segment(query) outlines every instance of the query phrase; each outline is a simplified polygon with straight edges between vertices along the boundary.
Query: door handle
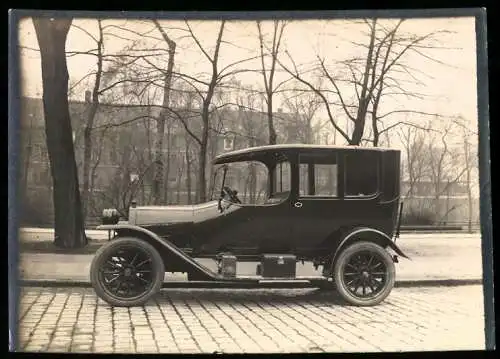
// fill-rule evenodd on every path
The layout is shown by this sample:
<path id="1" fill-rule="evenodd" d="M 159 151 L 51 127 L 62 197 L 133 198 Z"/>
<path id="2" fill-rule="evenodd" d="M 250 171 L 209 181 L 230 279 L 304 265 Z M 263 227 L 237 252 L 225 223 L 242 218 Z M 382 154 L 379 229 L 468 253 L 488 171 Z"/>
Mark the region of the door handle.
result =
<path id="1" fill-rule="evenodd" d="M 301 203 L 303 202 L 298 202 L 300 201 L 294 203 L 294 207 L 299 208 L 301 208 L 303 204 Z"/>

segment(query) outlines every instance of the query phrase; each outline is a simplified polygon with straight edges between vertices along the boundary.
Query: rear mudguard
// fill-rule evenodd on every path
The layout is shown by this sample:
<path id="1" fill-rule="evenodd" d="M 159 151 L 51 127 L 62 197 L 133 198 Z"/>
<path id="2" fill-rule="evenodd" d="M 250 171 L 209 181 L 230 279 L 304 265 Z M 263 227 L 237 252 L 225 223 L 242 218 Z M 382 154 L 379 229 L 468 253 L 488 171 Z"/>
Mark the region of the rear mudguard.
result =
<path id="1" fill-rule="evenodd" d="M 354 240 L 354 238 L 367 235 L 367 241 L 372 241 L 379 244 L 384 245 L 390 248 L 400 256 L 407 259 L 410 259 L 394 242 L 391 238 L 384 233 L 378 230 L 371 228 L 356 228 L 348 233 L 342 240 L 339 245 L 334 252 L 333 260 L 334 262 L 343 247 L 350 241 Z"/>
<path id="2" fill-rule="evenodd" d="M 148 236 L 147 237 L 152 241 L 157 244 L 171 255 L 175 257 L 175 259 L 184 264 L 189 277 L 194 280 L 215 280 L 219 279 L 219 276 L 211 270 L 202 265 L 181 250 L 167 239 L 161 238 L 153 232 L 147 229 L 137 226 L 129 224 L 117 224 L 113 225 L 101 225 L 96 228 L 100 230 L 116 231 L 119 236 L 121 232 L 127 232 L 132 235 L 135 233 Z"/>

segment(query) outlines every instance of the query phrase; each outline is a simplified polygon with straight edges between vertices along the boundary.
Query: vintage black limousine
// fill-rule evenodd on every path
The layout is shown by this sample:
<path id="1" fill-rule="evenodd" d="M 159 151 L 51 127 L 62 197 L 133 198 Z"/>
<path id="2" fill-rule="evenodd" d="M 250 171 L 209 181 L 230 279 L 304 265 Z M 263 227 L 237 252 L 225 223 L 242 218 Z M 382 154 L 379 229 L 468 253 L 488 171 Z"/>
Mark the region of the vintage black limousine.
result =
<path id="1" fill-rule="evenodd" d="M 228 152 L 215 158 L 210 201 L 196 205 L 138 206 L 134 204 L 130 207 L 127 220 L 120 221 L 114 210 L 105 210 L 101 229 L 109 230 L 111 240 L 98 250 L 91 265 L 91 282 L 99 297 L 114 306 L 129 306 L 142 305 L 162 287 L 166 272 L 186 272 L 188 281 L 238 284 L 289 283 L 308 282 L 311 286 L 335 288 L 349 304 L 365 306 L 378 304 L 388 296 L 394 286 L 397 256 L 408 257 L 394 244 L 398 235 L 401 209 L 400 202 L 400 151 L 393 149 L 350 146 L 289 145 L 270 145 Z M 312 262 L 317 270 L 322 267 L 321 276 L 303 277 L 295 275 L 298 261 Z M 255 276 L 241 276 L 237 274 L 237 264 L 242 262 L 257 262 Z M 211 258 L 216 261 L 218 270 L 212 270 L 201 264 L 198 258 Z"/>

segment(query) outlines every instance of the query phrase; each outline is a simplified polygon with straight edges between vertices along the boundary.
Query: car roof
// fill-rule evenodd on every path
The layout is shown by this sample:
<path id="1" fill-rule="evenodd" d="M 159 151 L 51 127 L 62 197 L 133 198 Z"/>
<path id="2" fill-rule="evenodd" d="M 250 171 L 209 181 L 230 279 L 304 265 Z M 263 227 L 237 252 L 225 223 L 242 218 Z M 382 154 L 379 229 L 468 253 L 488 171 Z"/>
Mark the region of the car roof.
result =
<path id="1" fill-rule="evenodd" d="M 216 156 L 212 163 L 217 164 L 249 160 L 250 158 L 254 159 L 254 155 L 261 158 L 279 151 L 283 153 L 297 153 L 306 152 L 310 153 L 321 152 L 326 152 L 334 150 L 351 151 L 374 151 L 378 152 L 395 151 L 399 151 L 398 149 L 383 147 L 368 147 L 349 145 L 342 146 L 334 145 L 321 145 L 299 144 L 280 144 L 276 145 L 267 145 L 236 150 L 224 153 Z"/>

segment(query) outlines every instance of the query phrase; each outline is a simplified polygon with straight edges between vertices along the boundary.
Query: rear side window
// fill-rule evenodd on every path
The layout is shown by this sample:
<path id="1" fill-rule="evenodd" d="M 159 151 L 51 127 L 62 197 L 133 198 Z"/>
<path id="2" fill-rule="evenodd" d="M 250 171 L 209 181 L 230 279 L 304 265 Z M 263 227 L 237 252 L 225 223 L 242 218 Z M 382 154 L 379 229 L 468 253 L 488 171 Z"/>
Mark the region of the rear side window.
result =
<path id="1" fill-rule="evenodd" d="M 368 196 L 376 194 L 379 186 L 379 152 L 357 151 L 356 152 L 345 154 L 345 173 L 344 180 L 345 196 L 353 197 Z"/>

